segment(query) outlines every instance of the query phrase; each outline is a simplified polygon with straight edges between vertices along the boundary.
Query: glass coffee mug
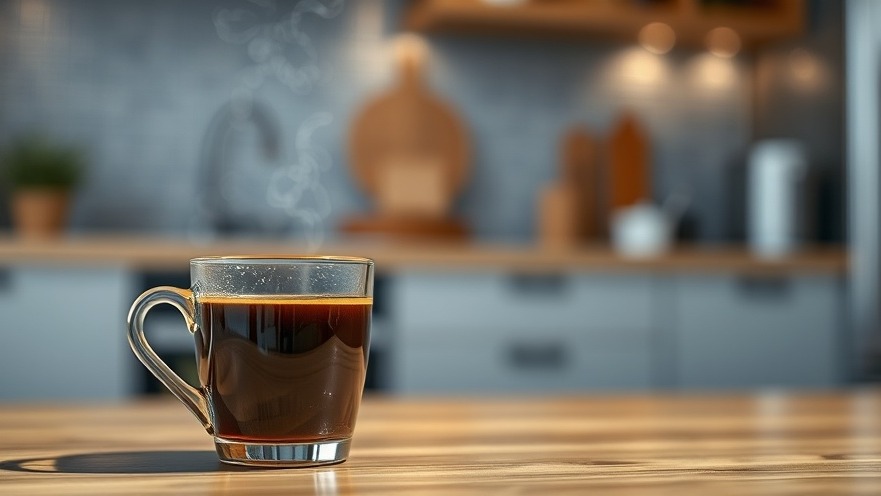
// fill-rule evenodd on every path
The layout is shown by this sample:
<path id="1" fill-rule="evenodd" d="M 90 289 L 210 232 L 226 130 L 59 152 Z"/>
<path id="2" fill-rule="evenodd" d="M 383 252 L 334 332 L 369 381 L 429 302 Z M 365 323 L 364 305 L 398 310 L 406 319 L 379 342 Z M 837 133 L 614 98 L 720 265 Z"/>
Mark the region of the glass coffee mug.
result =
<path id="1" fill-rule="evenodd" d="M 197 417 L 214 440 L 219 458 L 224 462 L 243 465 L 302 466 L 329 464 L 346 460 L 362 394 L 367 366 L 372 307 L 373 263 L 370 259 L 347 257 L 207 257 L 190 260 L 191 290 L 160 286 L 146 291 L 135 301 L 128 315 L 128 339 L 137 358 Z M 165 303 L 176 307 L 183 315 L 190 332 L 194 335 L 200 388 L 186 383 L 159 358 L 144 338 L 143 325 L 146 314 L 155 305 Z"/>

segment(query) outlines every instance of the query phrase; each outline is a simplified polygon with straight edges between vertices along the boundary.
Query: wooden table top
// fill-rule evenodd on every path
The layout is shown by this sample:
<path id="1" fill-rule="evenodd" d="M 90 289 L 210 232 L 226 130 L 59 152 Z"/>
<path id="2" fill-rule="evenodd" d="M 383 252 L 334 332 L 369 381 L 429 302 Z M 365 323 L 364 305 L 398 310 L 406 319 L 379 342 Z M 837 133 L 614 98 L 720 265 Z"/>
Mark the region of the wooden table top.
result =
<path id="1" fill-rule="evenodd" d="M 331 467 L 296 469 L 252 469 L 219 464 L 210 438 L 182 406 L 169 399 L 110 406 L 0 406 L 0 494 L 282 494 L 653 494 L 873 494 L 881 494 L 881 388 L 849 392 L 796 395 L 770 393 L 747 396 L 687 396 L 659 395 L 497 399 L 388 399 L 368 396 L 363 406 L 349 461 Z"/>

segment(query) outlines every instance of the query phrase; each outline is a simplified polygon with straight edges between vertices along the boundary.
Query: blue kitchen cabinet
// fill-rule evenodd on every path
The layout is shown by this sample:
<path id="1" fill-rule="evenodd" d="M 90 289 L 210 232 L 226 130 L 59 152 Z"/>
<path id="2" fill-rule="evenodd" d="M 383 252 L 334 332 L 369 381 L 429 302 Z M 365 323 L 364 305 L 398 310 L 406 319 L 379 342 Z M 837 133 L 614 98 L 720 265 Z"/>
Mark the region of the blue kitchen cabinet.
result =
<path id="1" fill-rule="evenodd" d="M 396 275 L 389 292 L 392 305 L 389 318 L 395 332 L 389 388 L 393 391 L 403 393 L 469 393 L 473 394 L 560 393 L 589 390 L 644 389 L 652 386 L 653 357 L 651 343 L 653 339 L 652 304 L 653 278 L 640 275 L 577 274 L 557 275 L 520 275 L 497 272 L 465 274 L 461 273 L 407 272 Z"/>
<path id="2" fill-rule="evenodd" d="M 719 275 L 690 275 L 670 278 L 669 306 L 674 345 L 675 383 L 680 387 L 694 389 L 722 388 L 749 389 L 766 387 L 807 388 L 831 387 L 844 382 L 843 359 L 845 352 L 847 333 L 845 319 L 843 279 L 829 275 L 781 275 L 777 276 Z"/>
<path id="3" fill-rule="evenodd" d="M 44 265 L 39 267 L 18 266 L 2 269 L 0 279 L 0 331 L 2 338 L 0 349 L 0 401 L 48 400 L 82 400 L 117 399 L 129 396 L 133 393 L 133 372 L 132 355 L 127 343 L 125 321 L 133 290 L 129 272 L 122 268 L 91 268 L 53 267 Z"/>

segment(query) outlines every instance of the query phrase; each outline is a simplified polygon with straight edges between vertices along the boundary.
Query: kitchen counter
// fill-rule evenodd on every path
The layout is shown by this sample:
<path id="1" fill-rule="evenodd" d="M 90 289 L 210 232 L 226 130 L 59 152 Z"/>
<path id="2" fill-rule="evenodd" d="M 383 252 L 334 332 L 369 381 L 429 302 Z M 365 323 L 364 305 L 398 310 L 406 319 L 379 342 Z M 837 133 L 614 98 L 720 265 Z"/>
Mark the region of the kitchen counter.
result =
<path id="1" fill-rule="evenodd" d="M 606 494 L 881 494 L 881 389 L 799 395 L 779 393 L 703 396 L 631 396 L 495 399 L 365 399 L 349 461 L 324 468 L 252 469 L 222 465 L 216 458 L 210 438 L 183 407 L 171 398 L 102 406 L 0 406 L 0 492 L 7 494 L 243 494 L 591 494 L 591 490 Z"/>
<path id="2" fill-rule="evenodd" d="M 805 272 L 843 274 L 848 264 L 846 250 L 839 248 L 811 248 L 794 255 L 775 260 L 763 260 L 751 255 L 744 247 L 684 247 L 662 256 L 643 259 L 630 259 L 619 256 L 606 245 L 569 249 L 552 249 L 529 245 L 458 243 L 407 243 L 358 240 L 343 242 L 329 242 L 319 250 L 323 254 L 355 255 L 373 258 L 380 272 L 411 269 L 433 270 L 508 270 L 520 272 L 597 271 L 647 271 L 769 273 Z M 0 265 L 28 263 L 56 265 L 119 265 L 141 270 L 187 270 L 188 259 L 200 256 L 248 254 L 296 254 L 309 252 L 305 246 L 281 241 L 228 240 L 199 241 L 141 236 L 99 236 L 91 235 L 49 240 L 24 240 L 11 237 L 0 238 Z"/>

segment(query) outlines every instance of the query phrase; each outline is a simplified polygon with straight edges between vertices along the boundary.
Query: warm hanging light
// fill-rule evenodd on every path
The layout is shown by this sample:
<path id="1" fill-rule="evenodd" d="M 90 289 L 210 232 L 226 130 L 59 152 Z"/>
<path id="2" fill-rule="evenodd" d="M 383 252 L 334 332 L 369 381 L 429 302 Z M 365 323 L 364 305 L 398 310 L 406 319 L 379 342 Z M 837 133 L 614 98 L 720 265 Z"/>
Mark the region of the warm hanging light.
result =
<path id="1" fill-rule="evenodd" d="M 717 27 L 710 31 L 706 37 L 706 44 L 708 49 L 713 55 L 723 58 L 732 58 L 741 50 L 741 39 L 738 33 L 732 29 L 727 27 Z"/>
<path id="2" fill-rule="evenodd" d="M 403 33 L 396 36 L 392 41 L 392 48 L 395 60 L 399 63 L 409 62 L 419 64 L 427 57 L 428 48 L 424 39 L 416 34 L 410 33 Z"/>
<path id="3" fill-rule="evenodd" d="M 794 80 L 801 84 L 805 85 L 816 82 L 820 74 L 820 68 L 816 57 L 804 48 L 795 48 L 790 52 L 788 57 L 789 67 Z"/>
<path id="4" fill-rule="evenodd" d="M 676 35 L 672 28 L 667 24 L 660 22 L 653 22 L 643 27 L 640 31 L 638 36 L 638 40 L 642 47 L 654 54 L 664 54 L 670 51 L 676 43 Z"/>

